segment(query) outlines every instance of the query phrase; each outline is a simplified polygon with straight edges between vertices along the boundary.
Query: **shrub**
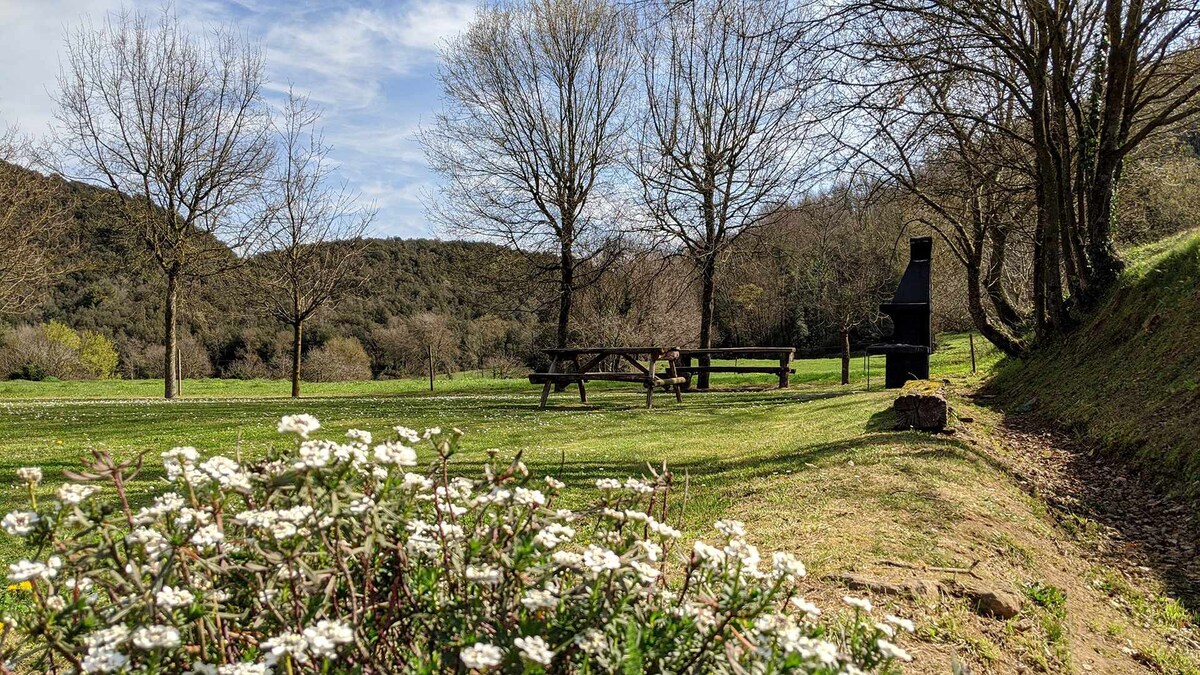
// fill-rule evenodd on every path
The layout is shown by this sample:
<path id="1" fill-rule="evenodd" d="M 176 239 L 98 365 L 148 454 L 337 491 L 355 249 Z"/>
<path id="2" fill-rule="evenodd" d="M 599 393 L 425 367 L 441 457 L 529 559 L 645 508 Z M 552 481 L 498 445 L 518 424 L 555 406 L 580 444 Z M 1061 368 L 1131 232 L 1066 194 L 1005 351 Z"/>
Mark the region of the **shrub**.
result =
<path id="1" fill-rule="evenodd" d="M 219 455 L 202 461 L 195 448 L 176 448 L 162 455 L 171 486 L 142 509 L 131 507 L 124 482 L 142 463 L 118 464 L 99 451 L 81 483 L 60 486 L 56 500 L 6 515 L 2 527 L 40 551 L 39 558 L 10 564 L 10 582 L 31 585 L 32 609 L 6 618 L 9 634 L 0 657 L 31 671 L 247 673 L 314 673 L 485 672 L 860 672 L 886 669 L 909 656 L 892 642 L 897 626 L 910 630 L 911 624 L 894 616 L 875 624 L 869 602 L 848 598 L 854 620 L 825 619 L 795 591 L 805 567 L 790 555 L 778 553 L 764 561 L 737 521 L 717 522 L 718 543 L 678 546 L 679 531 L 666 524 L 669 473 L 624 481 L 601 479 L 596 503 L 576 511 L 559 507 L 562 484 L 550 478 L 536 482 L 519 459 L 501 463 L 493 453 L 476 479 L 451 475 L 460 433 L 396 428 L 396 435 L 372 446 L 371 434 L 351 430 L 345 443 L 307 438 L 319 425 L 312 416 L 298 415 L 281 419 L 279 430 L 300 436 L 300 443 L 249 465 Z M 416 448 L 423 445 L 434 458 L 420 474 Z M 22 469 L 32 497 L 41 471 Z M 116 500 L 95 495 L 100 479 L 111 485 Z"/>
<path id="2" fill-rule="evenodd" d="M 256 351 L 246 348 L 241 348 L 235 360 L 224 369 L 223 376 L 235 379 L 260 379 L 270 377 L 271 372 L 269 368 Z"/>
<path id="3" fill-rule="evenodd" d="M 102 334 L 92 331 L 84 331 L 79 334 L 79 343 L 78 352 L 80 361 L 85 371 L 92 377 L 100 379 L 109 379 L 115 376 L 119 360 L 118 353 L 112 341 Z"/>
<path id="4" fill-rule="evenodd" d="M 352 381 L 371 380 L 371 359 L 359 341 L 352 337 L 335 337 L 310 352 L 301 371 L 303 379 L 316 382 Z"/>
<path id="5" fill-rule="evenodd" d="M 127 346 L 122 356 L 125 374 L 132 379 L 160 379 L 164 377 L 164 361 L 165 349 L 162 344 L 141 344 L 132 341 Z M 213 367 L 207 351 L 203 345 L 189 334 L 184 333 L 179 336 L 177 344 L 184 378 L 203 378 L 212 377 Z"/>
<path id="6" fill-rule="evenodd" d="M 47 324 L 20 326 L 8 333 L 0 352 L 0 366 L 4 375 L 21 379 L 40 380 L 50 377 L 61 379 L 70 379 L 86 375 L 77 351 L 70 344 L 78 344 L 78 336 L 69 328 L 57 322 Z"/>

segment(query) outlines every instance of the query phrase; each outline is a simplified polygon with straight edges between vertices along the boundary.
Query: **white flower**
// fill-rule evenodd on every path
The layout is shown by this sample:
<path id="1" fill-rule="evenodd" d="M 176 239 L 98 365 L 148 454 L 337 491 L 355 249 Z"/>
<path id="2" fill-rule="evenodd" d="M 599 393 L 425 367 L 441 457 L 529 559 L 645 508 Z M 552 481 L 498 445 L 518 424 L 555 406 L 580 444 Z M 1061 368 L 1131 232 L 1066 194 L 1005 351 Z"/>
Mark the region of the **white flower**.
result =
<path id="1" fill-rule="evenodd" d="M 335 443 L 324 439 L 317 440 L 304 440 L 298 449 L 299 459 L 293 466 L 296 470 L 302 470 L 308 468 L 323 468 L 329 464 L 339 446 Z"/>
<path id="2" fill-rule="evenodd" d="M 914 632 L 915 628 L 914 623 L 910 620 L 891 615 L 885 616 L 885 621 L 892 624 L 901 629 L 907 632 Z"/>
<path id="3" fill-rule="evenodd" d="M 410 472 L 405 474 L 402 486 L 406 489 L 410 489 L 422 492 L 427 492 L 433 488 L 433 481 L 423 476 Z"/>
<path id="4" fill-rule="evenodd" d="M 177 589 L 170 586 L 164 586 L 156 594 L 156 604 L 167 609 L 174 609 L 190 605 L 194 600 L 194 595 L 189 591 L 183 588 Z"/>
<path id="5" fill-rule="evenodd" d="M 286 655 L 298 663 L 306 663 L 310 660 L 308 652 L 308 640 L 301 634 L 286 632 L 262 642 L 261 649 L 266 655 L 265 661 L 269 665 L 273 665 Z"/>
<path id="6" fill-rule="evenodd" d="M 621 562 L 619 556 L 611 550 L 594 545 L 589 545 L 583 554 L 582 563 L 593 575 L 598 575 L 609 570 L 616 570 L 620 568 Z"/>
<path id="7" fill-rule="evenodd" d="M 235 460 L 221 456 L 214 456 L 199 466 L 200 470 L 213 480 L 217 481 L 220 486 L 227 489 L 247 490 L 251 488 L 249 477 L 241 468 Z"/>
<path id="8" fill-rule="evenodd" d="M 696 558 L 704 565 L 713 569 L 721 566 L 725 560 L 725 553 L 721 550 L 716 548 L 701 541 L 696 541 L 693 547 L 693 551 Z"/>
<path id="9" fill-rule="evenodd" d="M 556 523 L 551 523 L 543 528 L 534 536 L 533 541 L 535 544 L 545 549 L 553 549 L 561 543 L 574 537 L 576 533 L 574 528 Z"/>
<path id="10" fill-rule="evenodd" d="M 181 644 L 180 635 L 177 629 L 171 626 L 159 625 L 151 625 L 138 628 L 133 634 L 131 641 L 133 645 L 139 649 L 147 651 L 158 649 L 172 649 L 177 647 Z"/>
<path id="11" fill-rule="evenodd" d="M 69 505 L 77 505 L 81 503 L 97 491 L 97 487 L 89 485 L 68 483 L 60 486 L 57 491 L 57 495 L 60 501 Z"/>
<path id="12" fill-rule="evenodd" d="M 0 523 L 3 528 L 9 535 L 16 536 L 25 536 L 31 532 L 39 521 L 39 517 L 37 513 L 32 511 L 15 511 L 7 514 Z"/>
<path id="13" fill-rule="evenodd" d="M 221 666 L 217 669 L 217 675 L 268 675 L 270 671 L 266 664 L 254 663 L 240 663 Z"/>
<path id="14" fill-rule="evenodd" d="M 25 581 L 38 580 L 49 580 L 57 575 L 57 568 L 51 566 L 46 564 L 25 560 L 20 560 L 19 562 L 8 565 L 10 571 L 8 577 L 10 581 L 18 583 Z"/>
<path id="15" fill-rule="evenodd" d="M 531 636 L 529 637 L 519 637 L 514 640 L 514 645 L 520 649 L 522 656 L 536 663 L 543 665 L 548 665 L 552 662 L 554 655 L 547 642 L 539 636 Z"/>
<path id="16" fill-rule="evenodd" d="M 421 439 L 420 435 L 416 430 L 401 425 L 393 427 L 394 430 L 401 439 L 413 444 L 418 443 Z"/>
<path id="17" fill-rule="evenodd" d="M 346 432 L 346 437 L 356 442 L 368 445 L 372 442 L 372 434 L 368 431 L 355 429 L 351 429 Z"/>
<path id="18" fill-rule="evenodd" d="M 90 650 L 81 661 L 81 666 L 84 673 L 105 673 L 122 671 L 128 663 L 128 657 L 112 649 L 102 648 L 103 649 Z"/>
<path id="19" fill-rule="evenodd" d="M 382 465 L 392 465 L 404 467 L 416 466 L 418 462 L 415 450 L 400 443 L 392 442 L 387 442 L 375 446 L 374 451 L 375 460 Z"/>
<path id="20" fill-rule="evenodd" d="M 616 490 L 621 488 L 621 484 L 619 480 L 607 478 L 603 478 L 596 481 L 596 487 L 601 490 Z"/>
<path id="21" fill-rule="evenodd" d="M 207 481 L 207 477 L 195 471 L 195 464 L 199 458 L 199 454 L 195 447 L 186 446 L 173 448 L 169 451 L 162 453 L 163 465 L 168 480 L 174 481 L 182 476 L 191 482 L 201 484 Z"/>
<path id="22" fill-rule="evenodd" d="M 555 609 L 558 605 L 558 598 L 555 592 L 550 590 L 528 589 L 521 601 L 522 605 L 531 610 L 546 609 Z"/>
<path id="23" fill-rule="evenodd" d="M 424 441 L 436 436 L 442 435 L 442 431 L 440 427 L 432 427 L 425 429 L 421 437 Z"/>
<path id="24" fill-rule="evenodd" d="M 884 639 L 877 639 L 877 645 L 881 653 L 885 658 L 892 659 L 896 659 L 905 662 L 912 662 L 912 657 L 908 652 L 896 645 Z"/>
<path id="25" fill-rule="evenodd" d="M 353 630 L 344 622 L 333 620 L 321 620 L 314 626 L 307 628 L 302 632 L 307 642 L 309 652 L 318 659 L 333 657 L 339 645 L 353 642 L 354 637 Z"/>
<path id="26" fill-rule="evenodd" d="M 650 531 L 664 538 L 677 539 L 682 538 L 682 532 L 664 523 L 659 522 L 655 520 L 651 520 L 648 524 Z"/>
<path id="27" fill-rule="evenodd" d="M 347 507 L 350 512 L 355 515 L 360 515 L 374 509 L 376 505 L 374 500 L 369 496 L 365 496 L 353 499 Z"/>
<path id="28" fill-rule="evenodd" d="M 17 470 L 17 477 L 22 481 L 31 485 L 35 485 L 41 482 L 43 477 L 42 470 L 38 467 L 22 467 Z"/>
<path id="29" fill-rule="evenodd" d="M 210 524 L 198 529 L 191 537 L 191 543 L 197 547 L 203 549 L 211 548 L 224 540 L 224 535 L 217 524 Z"/>
<path id="30" fill-rule="evenodd" d="M 850 596 L 844 596 L 843 599 L 844 603 L 859 610 L 868 613 L 872 611 L 873 607 L 872 603 L 867 599 L 858 598 Z"/>
<path id="31" fill-rule="evenodd" d="M 459 656 L 463 666 L 470 670 L 486 670 L 500 665 L 503 659 L 503 653 L 498 647 L 485 643 L 478 642 L 460 651 Z"/>
<path id="32" fill-rule="evenodd" d="M 485 565 L 478 567 L 468 565 L 465 572 L 466 578 L 470 581 L 485 585 L 494 585 L 500 582 L 502 577 L 501 571 L 498 567 Z"/>
<path id="33" fill-rule="evenodd" d="M 624 487 L 625 489 L 637 494 L 646 494 L 654 492 L 655 488 L 653 485 L 634 478 L 630 478 L 625 481 Z"/>
<path id="34" fill-rule="evenodd" d="M 820 615 L 821 611 L 815 604 L 810 602 L 799 596 L 792 598 L 790 602 L 794 607 L 808 616 L 814 618 Z"/>
<path id="35" fill-rule="evenodd" d="M 551 476 L 545 476 L 544 481 L 549 488 L 555 490 L 560 490 L 565 487 L 565 483 Z"/>
<path id="36" fill-rule="evenodd" d="M 276 430 L 280 433 L 294 433 L 303 438 L 308 438 L 309 434 L 320 428 L 320 423 L 314 416 L 307 414 L 296 414 L 282 417 Z"/>
<path id="37" fill-rule="evenodd" d="M 574 641 L 583 652 L 594 655 L 602 653 L 607 648 L 607 642 L 602 632 L 594 628 L 587 630 L 583 633 L 575 637 Z"/>
<path id="38" fill-rule="evenodd" d="M 742 537 L 746 536 L 746 531 L 744 525 L 741 521 L 731 520 L 718 520 L 714 525 L 719 532 L 727 537 Z"/>
<path id="39" fill-rule="evenodd" d="M 541 506 L 546 503 L 546 499 L 544 495 L 541 491 L 517 487 L 514 491 L 513 496 L 514 502 L 520 505 L 529 506 Z"/>
<path id="40" fill-rule="evenodd" d="M 807 573 L 805 566 L 801 561 L 789 553 L 783 552 L 775 552 L 773 555 L 773 568 L 777 577 L 786 579 L 788 581 L 794 581 L 798 578 L 805 577 Z"/>

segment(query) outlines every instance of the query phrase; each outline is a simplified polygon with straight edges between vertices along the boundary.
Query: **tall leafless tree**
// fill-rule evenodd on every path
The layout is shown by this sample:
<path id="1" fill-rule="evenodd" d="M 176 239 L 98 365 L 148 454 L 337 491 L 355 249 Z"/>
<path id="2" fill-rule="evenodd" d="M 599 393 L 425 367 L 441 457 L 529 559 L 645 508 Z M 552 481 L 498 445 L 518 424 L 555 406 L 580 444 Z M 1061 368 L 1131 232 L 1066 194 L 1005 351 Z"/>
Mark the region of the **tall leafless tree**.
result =
<path id="1" fill-rule="evenodd" d="M 165 398 L 177 396 L 177 317 L 180 298 L 190 280 L 219 273 L 240 264 L 230 250 L 244 252 L 255 238 L 257 217 L 247 211 L 254 206 L 273 154 L 268 112 L 262 100 L 262 61 L 258 50 L 227 29 L 203 35 L 190 34 L 168 9 L 156 19 L 132 11 L 108 16 L 100 26 L 86 24 L 69 33 L 57 98 L 57 135 L 64 155 L 87 180 L 115 190 L 125 231 L 142 244 L 165 278 L 164 319 Z"/>
<path id="2" fill-rule="evenodd" d="M 329 159 L 330 146 L 326 145 L 318 128 L 320 113 L 305 97 L 290 93 L 274 126 L 278 137 L 278 161 L 267 185 L 269 200 L 266 213 L 263 243 L 266 250 L 249 264 L 253 286 L 250 296 L 264 303 L 273 316 L 292 328 L 291 361 L 291 397 L 299 398 L 304 323 L 322 308 L 336 303 L 344 294 L 364 281 L 357 272 L 364 250 L 362 238 L 374 217 L 374 210 L 360 207 L 356 195 L 333 179 L 334 164 Z"/>
<path id="3" fill-rule="evenodd" d="M 458 232 L 495 240 L 532 253 L 557 275 L 558 301 L 557 346 L 567 345 L 573 294 L 587 281 L 579 276 L 580 264 L 601 247 L 606 227 L 617 215 L 604 201 L 603 187 L 619 167 L 626 122 L 626 96 L 632 72 L 631 19 L 618 3 L 607 0 L 532 0 L 526 5 L 495 5 L 482 8 L 466 33 L 443 49 L 442 82 L 446 106 L 421 135 L 430 164 L 445 178 L 431 207 L 434 217 Z"/>
<path id="4" fill-rule="evenodd" d="M 647 11 L 645 34 L 639 44 L 643 64 L 645 109 L 639 139 L 637 165 L 643 197 L 654 229 L 668 241 L 681 248 L 696 266 L 701 297 L 700 348 L 711 347 L 716 280 L 721 257 L 738 236 L 766 222 L 772 206 L 788 201 L 800 181 L 819 165 L 813 142 L 813 120 L 806 118 L 816 100 L 802 56 L 814 54 L 806 48 L 805 18 L 788 2 L 756 2 L 752 0 L 697 0 L 686 3 L 669 3 Z M 707 373 L 700 373 L 698 387 L 708 387 Z"/>
<path id="5" fill-rule="evenodd" d="M 959 154 L 961 131 L 970 128 L 973 137 L 1002 141 L 1023 157 L 1009 167 L 1027 172 L 1034 208 L 1033 315 L 1038 336 L 1053 333 L 1069 325 L 1071 306 L 1089 306 L 1110 287 L 1123 267 L 1114 245 L 1114 204 L 1123 165 L 1133 150 L 1150 138 L 1200 114 L 1200 77 L 1197 68 L 1200 4 L 1194 0 L 986 0 L 974 1 L 849 0 L 839 6 L 845 29 L 839 34 L 855 38 L 846 53 L 854 54 L 846 80 L 856 92 L 851 109 L 892 110 L 892 121 L 910 130 L 933 127 L 953 130 L 950 135 L 924 134 L 905 147 L 902 160 L 912 166 L 941 153 L 958 153 L 964 163 L 980 167 L 982 177 L 1001 165 L 971 151 Z"/>

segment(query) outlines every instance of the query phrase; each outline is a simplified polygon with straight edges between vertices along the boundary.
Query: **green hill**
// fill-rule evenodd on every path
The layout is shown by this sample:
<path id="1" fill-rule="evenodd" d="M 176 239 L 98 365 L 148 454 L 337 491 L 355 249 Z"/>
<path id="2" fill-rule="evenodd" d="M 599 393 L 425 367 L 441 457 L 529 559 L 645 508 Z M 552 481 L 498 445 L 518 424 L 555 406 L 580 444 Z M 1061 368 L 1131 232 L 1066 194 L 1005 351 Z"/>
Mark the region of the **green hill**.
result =
<path id="1" fill-rule="evenodd" d="M 1107 451 L 1120 454 L 1149 477 L 1164 484 L 1170 491 L 1200 497 L 1200 229 L 1128 251 L 1129 269 L 1099 311 L 1063 341 L 1043 348 L 1027 361 L 1008 364 L 992 383 L 1007 407 L 1027 409 L 1061 423 Z"/>

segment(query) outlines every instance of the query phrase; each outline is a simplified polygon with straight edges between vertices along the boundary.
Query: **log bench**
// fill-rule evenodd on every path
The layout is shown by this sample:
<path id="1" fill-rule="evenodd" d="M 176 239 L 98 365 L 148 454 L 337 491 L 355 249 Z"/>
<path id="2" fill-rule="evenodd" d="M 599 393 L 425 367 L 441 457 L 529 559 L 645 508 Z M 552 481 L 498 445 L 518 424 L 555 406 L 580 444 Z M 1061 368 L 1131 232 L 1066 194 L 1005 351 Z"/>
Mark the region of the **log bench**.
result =
<path id="1" fill-rule="evenodd" d="M 796 371 L 791 366 L 794 359 L 795 349 L 791 347 L 742 347 L 736 348 L 679 349 L 679 362 L 676 371 L 687 379 L 683 389 L 690 389 L 692 376 L 703 373 L 752 373 L 777 375 L 779 388 L 788 388 L 790 384 L 790 375 Z M 750 366 L 732 365 L 710 365 L 713 358 L 723 360 L 746 359 L 767 359 L 778 360 L 778 365 L 754 365 Z M 692 358 L 698 359 L 699 365 L 692 365 Z"/>

